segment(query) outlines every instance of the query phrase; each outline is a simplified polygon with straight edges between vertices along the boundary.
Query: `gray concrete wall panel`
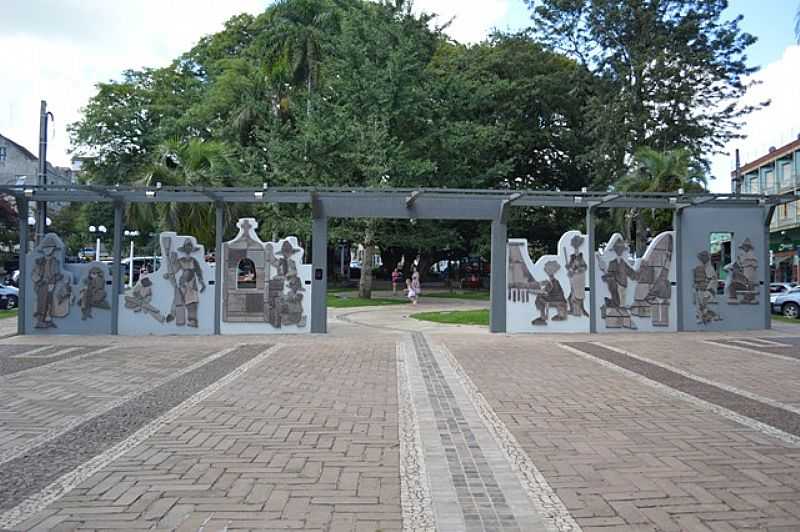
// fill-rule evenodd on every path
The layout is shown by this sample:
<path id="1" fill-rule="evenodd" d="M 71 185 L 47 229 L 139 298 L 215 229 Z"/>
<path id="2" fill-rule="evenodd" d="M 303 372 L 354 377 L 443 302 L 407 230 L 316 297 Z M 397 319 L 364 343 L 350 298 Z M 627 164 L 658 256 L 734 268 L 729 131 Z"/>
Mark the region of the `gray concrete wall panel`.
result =
<path id="1" fill-rule="evenodd" d="M 683 320 L 686 331 L 727 331 L 761 329 L 765 326 L 765 315 L 769 301 L 768 286 L 765 282 L 768 265 L 764 264 L 765 249 L 764 208 L 737 208 L 721 209 L 697 207 L 683 210 L 681 223 L 683 229 L 681 242 L 682 278 L 679 286 L 683 293 Z M 731 255 L 724 263 L 716 268 L 707 257 L 710 251 L 710 238 L 712 233 L 732 233 Z M 725 269 L 726 282 L 722 294 L 717 288 L 717 280 L 720 276 L 719 268 Z"/>
<path id="2" fill-rule="evenodd" d="M 80 264 L 64 264 L 65 248 L 60 238 L 55 233 L 48 233 L 27 256 L 24 275 L 25 304 L 23 309 L 26 333 L 37 335 L 70 334 L 81 335 L 102 335 L 111 333 L 111 274 L 109 265 L 99 262 Z"/>

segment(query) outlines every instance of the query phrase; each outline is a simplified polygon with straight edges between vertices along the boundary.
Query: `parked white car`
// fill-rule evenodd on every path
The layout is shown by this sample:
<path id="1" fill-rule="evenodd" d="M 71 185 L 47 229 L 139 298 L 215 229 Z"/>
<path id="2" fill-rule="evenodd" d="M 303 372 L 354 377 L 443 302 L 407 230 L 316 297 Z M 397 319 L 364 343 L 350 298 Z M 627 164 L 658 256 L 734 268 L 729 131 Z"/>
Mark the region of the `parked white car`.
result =
<path id="1" fill-rule="evenodd" d="M 17 308 L 18 304 L 18 296 L 19 292 L 18 288 L 8 285 L 0 284 L 0 309 L 8 310 Z"/>
<path id="2" fill-rule="evenodd" d="M 796 286 L 795 283 L 789 283 L 777 282 L 775 283 L 770 283 L 770 302 L 774 303 L 777 297 L 781 295 L 785 294 L 791 290 Z"/>

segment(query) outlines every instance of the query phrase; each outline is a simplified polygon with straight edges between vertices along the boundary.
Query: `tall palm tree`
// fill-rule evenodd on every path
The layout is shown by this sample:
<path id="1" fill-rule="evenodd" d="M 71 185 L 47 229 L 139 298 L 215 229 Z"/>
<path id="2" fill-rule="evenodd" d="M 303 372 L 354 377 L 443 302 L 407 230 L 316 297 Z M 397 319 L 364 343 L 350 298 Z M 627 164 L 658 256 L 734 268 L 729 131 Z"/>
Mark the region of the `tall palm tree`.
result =
<path id="1" fill-rule="evenodd" d="M 274 6 L 273 35 L 271 41 L 275 43 L 272 51 L 275 55 L 283 58 L 288 66 L 291 79 L 296 84 L 305 84 L 307 93 L 307 115 L 311 112 L 311 95 L 319 80 L 323 38 L 331 29 L 336 20 L 334 3 L 330 0 L 279 0 Z"/>
<path id="2" fill-rule="evenodd" d="M 175 139 L 168 140 L 159 145 L 138 184 L 148 186 L 155 186 L 160 183 L 164 186 L 196 186 L 201 187 L 232 186 L 234 177 L 236 164 L 226 144 L 216 141 L 206 141 L 196 138 L 192 138 L 186 141 Z M 155 221 L 164 230 L 173 230 L 181 234 L 194 236 L 209 248 L 215 240 L 214 207 L 211 203 L 171 203 L 141 204 L 131 203 L 128 210 L 128 220 L 139 227 Z"/>
<path id="3" fill-rule="evenodd" d="M 660 152 L 644 146 L 635 152 L 630 171 L 613 185 L 613 190 L 621 192 L 674 192 L 681 188 L 688 192 L 705 190 L 707 186 L 707 179 L 704 168 L 692 160 L 689 150 L 677 149 Z M 635 225 L 635 249 L 639 255 L 644 251 L 646 231 L 649 226 L 654 230 L 662 230 L 669 226 L 671 219 L 663 213 L 657 213 L 650 209 L 634 208 L 630 209 L 616 209 L 613 217 L 616 227 L 624 226 L 624 233 L 629 241 L 633 238 L 633 229 Z"/>

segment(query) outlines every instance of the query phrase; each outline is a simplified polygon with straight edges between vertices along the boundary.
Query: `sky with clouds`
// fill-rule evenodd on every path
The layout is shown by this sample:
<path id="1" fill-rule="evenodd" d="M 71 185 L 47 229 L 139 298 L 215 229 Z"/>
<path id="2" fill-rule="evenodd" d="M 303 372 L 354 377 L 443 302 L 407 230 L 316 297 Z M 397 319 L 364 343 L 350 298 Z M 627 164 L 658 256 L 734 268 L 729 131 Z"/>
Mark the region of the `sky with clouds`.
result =
<path id="1" fill-rule="evenodd" d="M 134 2 L 110 2 L 106 0 L 11 0 L 3 3 L 3 29 L 0 33 L 0 70 L 4 75 L 0 88 L 0 132 L 35 152 L 38 141 L 38 119 L 39 101 L 44 98 L 56 118 L 50 129 L 49 161 L 59 165 L 69 165 L 69 142 L 66 125 L 79 119 L 81 108 L 93 94 L 96 83 L 116 78 L 124 69 L 166 65 L 175 57 L 188 49 L 202 36 L 220 30 L 225 20 L 240 12 L 259 13 L 269 4 L 268 0 L 138 0 Z M 800 133 L 800 107 L 796 103 L 797 88 L 800 84 L 800 48 L 794 44 L 793 15 L 797 7 L 797 0 L 732 0 L 730 12 L 745 14 L 743 27 L 761 39 L 749 52 L 751 63 L 763 66 L 755 77 L 763 82 L 746 97 L 754 101 L 773 100 L 770 108 L 748 117 L 742 132 L 749 136 L 748 140 L 733 142 L 725 151 L 741 148 L 744 160 L 755 158 L 771 146 L 786 142 Z M 528 26 L 529 14 L 522 0 L 415 0 L 415 9 L 438 13 L 442 22 L 454 18 L 447 31 L 453 38 L 462 42 L 480 42 L 492 29 L 513 30 Z M 716 192 L 729 190 L 730 156 L 723 155 L 713 158 L 712 172 L 719 177 L 711 186 Z"/>

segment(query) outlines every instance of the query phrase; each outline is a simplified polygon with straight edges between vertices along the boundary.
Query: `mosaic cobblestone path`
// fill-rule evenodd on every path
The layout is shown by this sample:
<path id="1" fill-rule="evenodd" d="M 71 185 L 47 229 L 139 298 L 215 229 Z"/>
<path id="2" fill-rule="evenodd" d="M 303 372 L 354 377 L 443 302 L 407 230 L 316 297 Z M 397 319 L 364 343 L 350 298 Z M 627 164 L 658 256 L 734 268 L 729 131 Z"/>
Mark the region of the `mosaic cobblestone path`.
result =
<path id="1" fill-rule="evenodd" d="M 447 362 L 436 356 L 423 335 L 416 333 L 411 336 L 410 349 L 410 384 L 418 412 L 426 468 L 431 482 L 433 505 L 437 530 L 478 530 L 545 530 L 544 525 L 528 501 L 527 496 L 499 447 L 489 433 L 460 387 L 452 369 Z"/>

